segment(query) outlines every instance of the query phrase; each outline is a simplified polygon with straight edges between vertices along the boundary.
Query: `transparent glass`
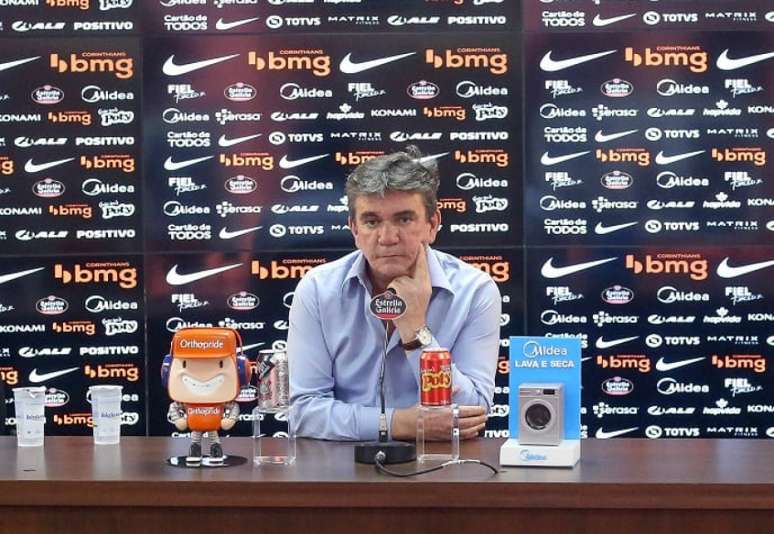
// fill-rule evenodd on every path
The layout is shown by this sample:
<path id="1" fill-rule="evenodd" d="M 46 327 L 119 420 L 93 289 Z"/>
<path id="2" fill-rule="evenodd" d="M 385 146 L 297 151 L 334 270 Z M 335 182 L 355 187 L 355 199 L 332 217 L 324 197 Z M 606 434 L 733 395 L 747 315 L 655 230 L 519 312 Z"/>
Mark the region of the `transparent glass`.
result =
<path id="1" fill-rule="evenodd" d="M 44 442 L 45 407 L 45 387 L 13 388 L 14 396 L 15 415 L 17 431 L 17 446 L 22 447 L 34 447 L 43 446 Z"/>
<path id="2" fill-rule="evenodd" d="M 291 422 L 293 415 L 292 407 L 279 410 L 264 410 L 257 407 L 252 410 L 253 436 L 254 463 L 258 465 L 267 464 L 292 465 L 296 458 L 296 437 Z M 265 436 L 261 429 L 263 424 L 264 429 L 273 433 Z"/>
<path id="3" fill-rule="evenodd" d="M 87 399 L 92 405 L 93 437 L 95 444 L 100 445 L 118 444 L 120 440 L 122 386 L 90 386 L 87 395 Z"/>
<path id="4" fill-rule="evenodd" d="M 420 405 L 418 409 L 416 440 L 417 461 L 421 463 L 453 461 L 459 459 L 459 410 L 456 404 L 445 406 L 426 406 Z M 447 426 L 450 430 L 448 439 L 434 441 L 425 438 L 425 430 L 430 424 L 432 420 L 432 427 Z"/>

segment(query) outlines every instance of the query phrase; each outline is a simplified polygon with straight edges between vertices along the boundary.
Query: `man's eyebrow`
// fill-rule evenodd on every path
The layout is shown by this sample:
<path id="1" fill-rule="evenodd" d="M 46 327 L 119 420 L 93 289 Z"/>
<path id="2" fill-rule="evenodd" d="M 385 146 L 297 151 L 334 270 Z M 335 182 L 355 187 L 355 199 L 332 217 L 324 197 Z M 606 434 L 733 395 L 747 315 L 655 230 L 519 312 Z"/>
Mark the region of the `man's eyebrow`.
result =
<path id="1" fill-rule="evenodd" d="M 398 212 L 393 215 L 393 218 L 398 218 L 408 216 L 416 216 L 416 211 L 414 210 L 408 209 L 410 210 L 405 210 Z"/>
<path id="2" fill-rule="evenodd" d="M 362 212 L 358 215 L 360 219 L 369 218 L 367 217 L 379 218 L 379 216 L 376 212 L 370 211 L 364 211 L 366 212 Z"/>

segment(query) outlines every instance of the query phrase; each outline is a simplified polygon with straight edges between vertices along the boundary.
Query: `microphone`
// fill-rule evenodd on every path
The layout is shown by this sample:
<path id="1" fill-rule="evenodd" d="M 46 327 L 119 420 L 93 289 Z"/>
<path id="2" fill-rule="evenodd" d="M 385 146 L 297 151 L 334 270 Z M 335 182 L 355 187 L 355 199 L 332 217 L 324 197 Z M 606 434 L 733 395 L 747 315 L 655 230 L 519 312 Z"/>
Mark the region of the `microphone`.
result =
<path id="1" fill-rule="evenodd" d="M 388 430 L 385 406 L 384 382 L 387 358 L 387 348 L 389 340 L 389 321 L 402 316 L 406 309 L 406 303 L 389 287 L 385 292 L 372 298 L 369 308 L 372 314 L 384 322 L 385 334 L 378 381 L 380 404 L 379 429 L 378 441 L 369 442 L 355 446 L 355 461 L 359 463 L 372 464 L 380 463 L 385 464 L 403 463 L 415 460 L 416 456 L 416 448 L 414 444 L 388 440 Z"/>

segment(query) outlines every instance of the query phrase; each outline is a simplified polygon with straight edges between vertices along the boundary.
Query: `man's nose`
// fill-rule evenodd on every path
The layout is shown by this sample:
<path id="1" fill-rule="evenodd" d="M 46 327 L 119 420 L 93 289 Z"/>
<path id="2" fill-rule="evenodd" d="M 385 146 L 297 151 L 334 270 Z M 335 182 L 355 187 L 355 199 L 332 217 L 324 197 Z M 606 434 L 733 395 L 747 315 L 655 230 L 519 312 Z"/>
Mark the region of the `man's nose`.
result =
<path id="1" fill-rule="evenodd" d="M 389 222 L 384 222 L 380 227 L 378 236 L 380 245 L 389 245 L 396 244 L 399 240 L 399 228 Z"/>

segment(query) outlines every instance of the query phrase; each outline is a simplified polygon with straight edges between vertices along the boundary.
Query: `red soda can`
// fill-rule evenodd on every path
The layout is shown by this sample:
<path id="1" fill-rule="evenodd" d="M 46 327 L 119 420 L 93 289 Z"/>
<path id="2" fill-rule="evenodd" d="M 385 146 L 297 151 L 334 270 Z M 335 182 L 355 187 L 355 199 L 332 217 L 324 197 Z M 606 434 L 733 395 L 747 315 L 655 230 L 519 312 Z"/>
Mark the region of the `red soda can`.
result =
<path id="1" fill-rule="evenodd" d="M 421 386 L 420 401 L 423 406 L 446 406 L 452 404 L 452 378 L 451 355 L 448 349 L 441 348 L 423 349 L 420 359 L 420 372 Z"/>

